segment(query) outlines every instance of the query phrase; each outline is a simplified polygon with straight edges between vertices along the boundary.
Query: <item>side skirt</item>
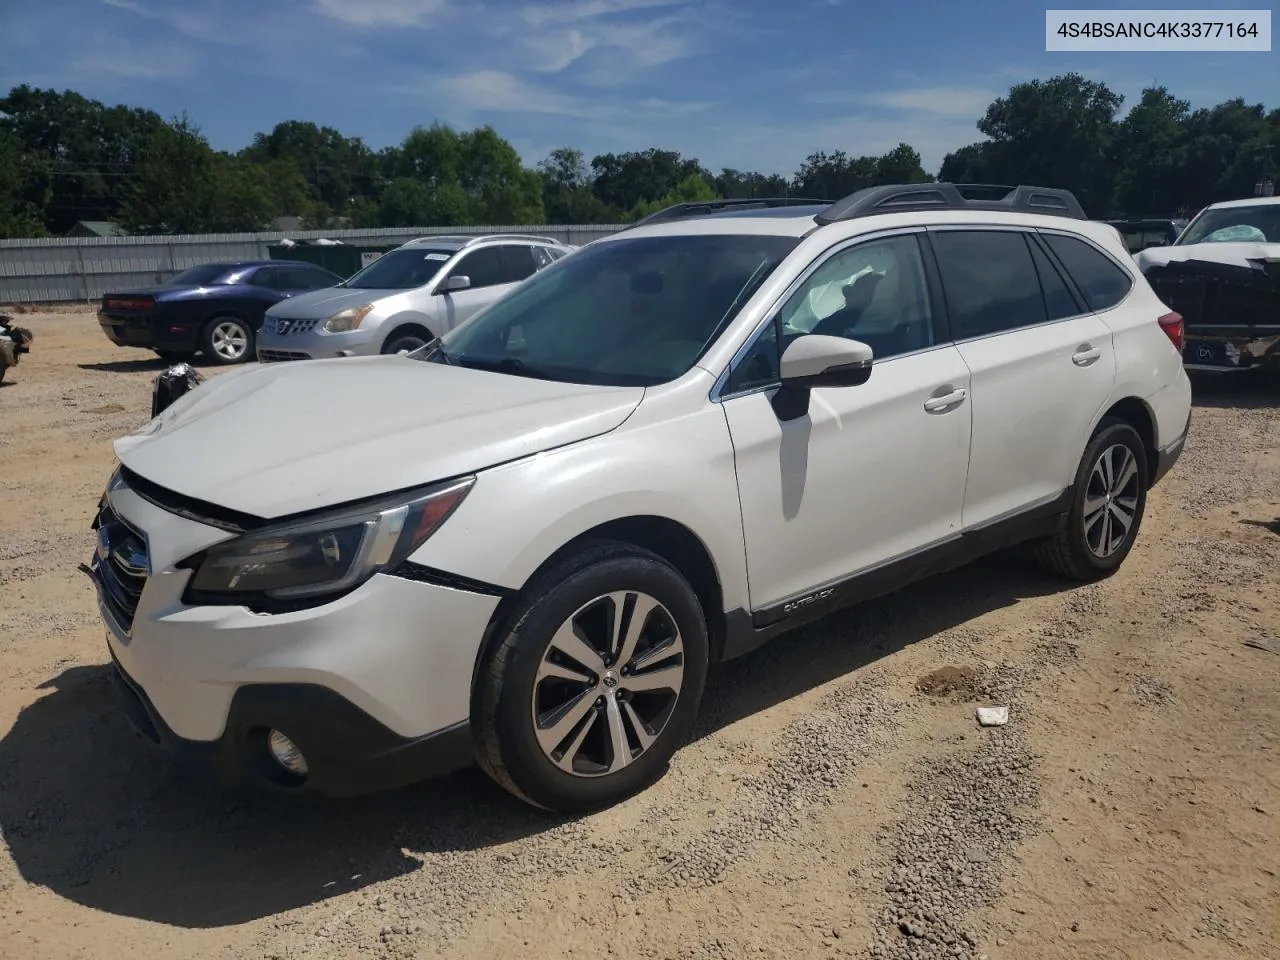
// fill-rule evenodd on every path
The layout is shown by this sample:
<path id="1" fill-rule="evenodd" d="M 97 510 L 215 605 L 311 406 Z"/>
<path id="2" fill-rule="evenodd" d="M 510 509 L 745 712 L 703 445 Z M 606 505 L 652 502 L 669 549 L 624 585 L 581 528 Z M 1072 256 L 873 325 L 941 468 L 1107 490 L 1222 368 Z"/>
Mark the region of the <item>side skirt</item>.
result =
<path id="1" fill-rule="evenodd" d="M 726 632 L 721 661 L 730 660 L 756 649 L 773 638 L 845 608 L 892 593 L 912 583 L 965 565 L 985 555 L 1032 540 L 1053 535 L 1065 519 L 1070 505 L 1070 489 L 1066 489 L 1051 501 L 1009 517 L 998 519 L 939 543 L 754 612 L 739 608 L 726 613 Z"/>

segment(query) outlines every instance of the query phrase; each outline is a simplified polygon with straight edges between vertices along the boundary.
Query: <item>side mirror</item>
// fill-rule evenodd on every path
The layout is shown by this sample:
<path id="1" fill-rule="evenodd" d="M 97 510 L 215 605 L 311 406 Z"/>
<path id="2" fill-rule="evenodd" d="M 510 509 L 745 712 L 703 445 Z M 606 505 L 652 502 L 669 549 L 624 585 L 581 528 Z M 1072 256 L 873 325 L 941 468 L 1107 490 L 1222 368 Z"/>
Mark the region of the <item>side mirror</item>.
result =
<path id="1" fill-rule="evenodd" d="M 465 290 L 471 288 L 471 281 L 469 276 L 463 275 L 453 275 L 448 277 L 443 286 L 441 292 L 449 292 Z"/>
<path id="2" fill-rule="evenodd" d="M 840 337 L 810 334 L 799 337 L 786 349 L 781 358 L 781 381 L 784 388 L 805 390 L 817 387 L 843 387 L 856 386 L 866 383 L 870 377 L 873 363 L 873 351 L 868 344 Z"/>

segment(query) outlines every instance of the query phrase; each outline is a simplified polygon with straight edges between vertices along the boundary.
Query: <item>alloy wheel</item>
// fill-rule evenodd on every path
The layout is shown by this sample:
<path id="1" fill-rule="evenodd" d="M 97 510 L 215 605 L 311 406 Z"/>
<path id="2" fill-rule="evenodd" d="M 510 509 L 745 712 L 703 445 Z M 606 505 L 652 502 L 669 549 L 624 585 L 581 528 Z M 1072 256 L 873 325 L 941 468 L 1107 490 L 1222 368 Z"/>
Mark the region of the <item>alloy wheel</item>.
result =
<path id="1" fill-rule="evenodd" d="M 545 755 L 563 772 L 584 777 L 597 777 L 617 772 L 639 759 L 660 737 L 678 701 L 684 678 L 684 643 L 674 617 L 660 601 L 646 593 L 627 591 L 602 595 L 579 607 L 554 633 L 543 654 L 534 682 L 532 713 L 535 736 Z"/>
<path id="2" fill-rule="evenodd" d="M 1092 468 L 1085 496 L 1083 514 L 1084 536 L 1089 550 L 1100 559 L 1110 558 L 1124 545 L 1132 530 L 1137 513 L 1140 493 L 1138 463 L 1130 447 L 1124 444 L 1113 444 L 1102 452 Z"/>
<path id="3" fill-rule="evenodd" d="M 227 320 L 217 324 L 212 331 L 210 339 L 213 350 L 221 358 L 228 361 L 235 361 L 241 359 L 247 351 L 249 340 L 247 331 L 241 324 L 235 321 Z"/>

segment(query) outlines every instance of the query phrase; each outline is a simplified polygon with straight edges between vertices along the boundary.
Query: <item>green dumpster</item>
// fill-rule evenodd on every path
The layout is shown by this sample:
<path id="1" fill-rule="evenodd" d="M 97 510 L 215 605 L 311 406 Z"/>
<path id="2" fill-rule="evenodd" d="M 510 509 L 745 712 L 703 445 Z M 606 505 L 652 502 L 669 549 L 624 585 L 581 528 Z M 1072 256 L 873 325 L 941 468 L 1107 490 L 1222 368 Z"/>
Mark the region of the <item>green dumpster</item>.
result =
<path id="1" fill-rule="evenodd" d="M 387 251 L 394 249 L 396 245 L 359 246 L 342 244 L 344 245 L 297 246 L 272 245 L 268 247 L 270 259 L 304 261 L 318 265 L 344 278 L 349 277 Z"/>

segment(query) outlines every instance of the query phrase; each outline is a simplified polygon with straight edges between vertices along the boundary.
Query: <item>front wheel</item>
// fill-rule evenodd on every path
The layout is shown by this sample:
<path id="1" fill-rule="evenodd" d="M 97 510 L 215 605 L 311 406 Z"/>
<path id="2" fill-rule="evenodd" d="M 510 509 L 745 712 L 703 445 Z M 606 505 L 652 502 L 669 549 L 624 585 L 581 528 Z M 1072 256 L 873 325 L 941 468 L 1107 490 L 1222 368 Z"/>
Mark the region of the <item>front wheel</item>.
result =
<path id="1" fill-rule="evenodd" d="M 1144 514 L 1149 475 L 1147 454 L 1141 438 L 1131 424 L 1110 417 L 1101 424 L 1085 450 L 1071 492 L 1071 504 L 1063 527 L 1052 537 L 1036 545 L 1035 554 L 1040 563 L 1053 572 L 1081 581 L 1095 581 L 1110 576 L 1121 566 L 1135 542 Z"/>
<path id="2" fill-rule="evenodd" d="M 388 338 L 380 352 L 385 355 L 411 353 L 431 341 L 432 337 L 411 329 L 403 331 L 395 331 Z"/>
<path id="3" fill-rule="evenodd" d="M 696 595 L 682 575 L 658 555 L 623 543 L 602 542 L 556 565 L 527 588 L 507 621 L 509 625 L 480 670 L 475 709 L 477 763 L 501 786 L 533 805 L 559 812 L 579 812 L 606 806 L 642 791 L 661 777 L 675 751 L 690 734 L 704 687 L 708 661 L 707 620 Z"/>
<path id="4" fill-rule="evenodd" d="M 248 323 L 236 317 L 228 316 L 219 316 L 209 321 L 202 330 L 201 339 L 202 352 L 210 362 L 220 365 L 234 364 L 252 358 L 254 350 L 254 334 Z"/>

